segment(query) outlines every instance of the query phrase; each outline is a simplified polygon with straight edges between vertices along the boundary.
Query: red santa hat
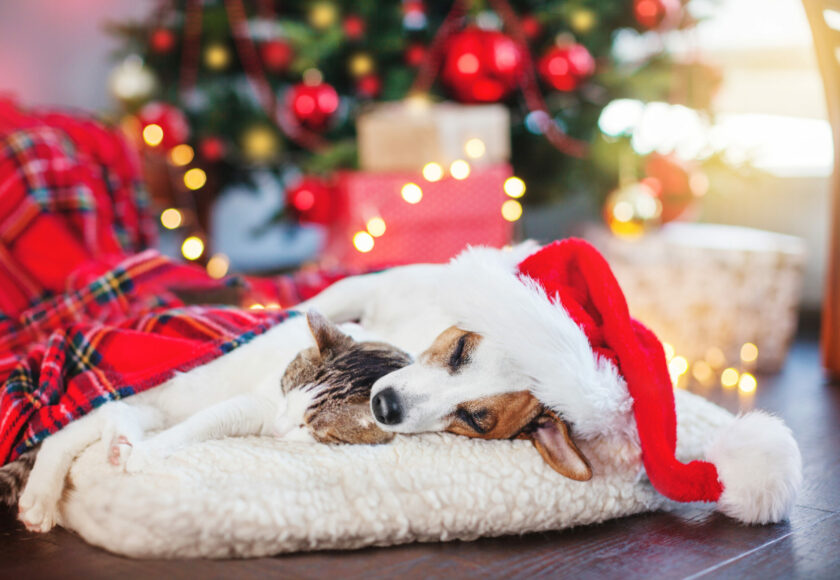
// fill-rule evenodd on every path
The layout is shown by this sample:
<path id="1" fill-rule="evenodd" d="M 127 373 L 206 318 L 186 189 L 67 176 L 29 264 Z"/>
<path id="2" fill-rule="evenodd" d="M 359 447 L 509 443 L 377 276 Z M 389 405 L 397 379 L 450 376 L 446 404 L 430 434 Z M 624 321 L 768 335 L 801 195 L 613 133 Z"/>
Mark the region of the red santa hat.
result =
<path id="1" fill-rule="evenodd" d="M 768 523 L 784 519 L 791 509 L 801 482 L 801 460 L 798 448 L 789 430 L 780 419 L 761 412 L 753 412 L 739 417 L 715 439 L 706 451 L 707 461 L 680 462 L 676 458 L 677 427 L 673 387 L 661 343 L 651 331 L 630 316 L 624 296 L 607 263 L 595 248 L 582 240 L 568 239 L 547 245 L 522 261 L 518 266 L 520 277 L 533 279 L 553 302 L 559 302 L 584 333 L 593 352 L 599 357 L 611 361 L 626 384 L 631 399 L 645 470 L 653 486 L 666 497 L 681 502 L 717 502 L 721 511 L 746 523 Z"/>

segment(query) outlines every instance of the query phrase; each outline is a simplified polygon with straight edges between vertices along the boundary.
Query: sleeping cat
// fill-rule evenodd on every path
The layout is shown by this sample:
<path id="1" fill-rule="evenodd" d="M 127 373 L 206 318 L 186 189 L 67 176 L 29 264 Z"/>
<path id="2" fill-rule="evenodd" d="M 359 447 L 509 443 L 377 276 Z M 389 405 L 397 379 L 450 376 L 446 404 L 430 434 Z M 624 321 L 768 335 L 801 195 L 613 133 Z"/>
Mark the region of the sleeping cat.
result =
<path id="1" fill-rule="evenodd" d="M 377 379 L 410 363 L 408 354 L 383 342 L 358 341 L 312 310 L 305 317 L 293 317 L 228 354 L 209 363 L 176 376 L 161 385 L 125 399 L 104 404 L 45 440 L 40 446 L 0 469 L 0 503 L 13 503 L 23 482 L 27 482 L 19 499 L 19 519 L 32 531 L 48 532 L 58 520 L 58 505 L 72 460 L 88 446 L 101 438 L 105 446 L 108 461 L 117 468 L 130 472 L 143 471 L 148 463 L 165 457 L 184 444 L 229 436 L 274 435 L 285 439 L 340 443 L 384 443 L 394 436 L 377 428 L 369 407 L 370 388 Z M 361 328 L 353 324 L 344 328 L 361 338 Z M 162 431 L 144 439 L 145 431 Z"/>

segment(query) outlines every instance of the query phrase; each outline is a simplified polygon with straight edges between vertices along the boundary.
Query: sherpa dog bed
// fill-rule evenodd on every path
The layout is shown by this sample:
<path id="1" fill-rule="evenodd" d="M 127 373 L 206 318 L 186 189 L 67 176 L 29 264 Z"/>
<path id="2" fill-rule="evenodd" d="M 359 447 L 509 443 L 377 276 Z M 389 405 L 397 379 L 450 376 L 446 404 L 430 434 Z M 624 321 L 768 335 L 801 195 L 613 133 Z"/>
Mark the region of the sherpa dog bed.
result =
<path id="1" fill-rule="evenodd" d="M 195 444 L 137 474 L 123 474 L 107 463 L 101 443 L 90 447 L 73 465 L 62 509 L 62 524 L 78 533 L 89 542 L 116 553 L 142 558 L 211 557 L 257 557 L 304 550 L 345 549 L 423 541 L 469 540 L 479 537 L 562 529 L 661 508 L 671 503 L 655 491 L 642 475 L 639 448 L 620 439 L 584 443 L 580 446 L 593 465 L 594 477 L 588 482 L 569 481 L 551 469 L 528 441 L 487 441 L 446 434 L 399 436 L 390 444 L 375 446 L 331 445 L 285 442 L 268 438 L 233 438 Z M 730 413 L 689 392 L 676 392 L 678 420 L 678 458 L 682 461 L 701 457 L 712 434 L 733 420 Z"/>

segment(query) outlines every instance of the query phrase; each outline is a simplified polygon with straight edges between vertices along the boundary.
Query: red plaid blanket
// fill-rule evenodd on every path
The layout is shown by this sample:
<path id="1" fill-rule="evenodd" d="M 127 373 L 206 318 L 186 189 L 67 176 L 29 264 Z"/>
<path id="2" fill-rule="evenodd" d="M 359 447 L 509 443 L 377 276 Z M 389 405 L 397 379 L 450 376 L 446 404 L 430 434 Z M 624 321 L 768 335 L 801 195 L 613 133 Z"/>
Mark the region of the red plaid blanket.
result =
<path id="1" fill-rule="evenodd" d="M 52 113 L 30 114 L 0 99 L 0 395 L 0 465 L 7 462 L 72 421 L 105 402 L 134 394 L 162 383 L 175 374 L 199 366 L 249 341 L 294 313 L 277 310 L 254 310 L 217 306 L 186 306 L 170 291 L 174 288 L 208 289 L 225 285 L 239 285 L 247 301 L 291 305 L 311 296 L 343 274 L 312 272 L 266 280 L 232 279 L 213 281 L 200 267 L 176 263 L 151 250 L 142 251 L 153 239 L 153 225 L 148 214 L 135 154 L 118 135 L 90 119 Z"/>

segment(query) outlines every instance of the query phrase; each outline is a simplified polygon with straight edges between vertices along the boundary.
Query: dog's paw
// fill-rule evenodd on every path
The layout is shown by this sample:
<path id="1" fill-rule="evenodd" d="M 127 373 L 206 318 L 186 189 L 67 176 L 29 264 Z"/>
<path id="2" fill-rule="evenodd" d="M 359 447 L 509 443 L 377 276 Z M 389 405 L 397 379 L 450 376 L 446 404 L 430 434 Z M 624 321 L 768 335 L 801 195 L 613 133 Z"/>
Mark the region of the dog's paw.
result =
<path id="1" fill-rule="evenodd" d="M 107 447 L 107 459 L 110 464 L 115 466 L 124 468 L 133 450 L 133 443 L 124 435 L 117 435 L 111 439 Z"/>
<path id="2" fill-rule="evenodd" d="M 30 532 L 48 533 L 57 523 L 59 514 L 58 504 L 60 499 L 60 489 L 56 492 L 50 490 L 36 491 L 27 486 L 19 501 L 19 519 Z"/>

